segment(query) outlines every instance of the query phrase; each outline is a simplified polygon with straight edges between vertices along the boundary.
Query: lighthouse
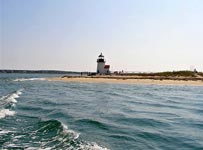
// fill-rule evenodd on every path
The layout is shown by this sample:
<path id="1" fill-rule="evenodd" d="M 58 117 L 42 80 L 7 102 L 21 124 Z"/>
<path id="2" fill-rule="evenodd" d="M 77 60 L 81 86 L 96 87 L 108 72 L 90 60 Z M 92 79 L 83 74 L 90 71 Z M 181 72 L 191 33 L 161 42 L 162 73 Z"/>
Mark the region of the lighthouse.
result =
<path id="1" fill-rule="evenodd" d="M 107 65 L 105 64 L 106 62 L 102 53 L 98 56 L 97 63 L 97 74 L 109 74 L 110 73 L 109 68 L 110 70 L 110 65 Z"/>

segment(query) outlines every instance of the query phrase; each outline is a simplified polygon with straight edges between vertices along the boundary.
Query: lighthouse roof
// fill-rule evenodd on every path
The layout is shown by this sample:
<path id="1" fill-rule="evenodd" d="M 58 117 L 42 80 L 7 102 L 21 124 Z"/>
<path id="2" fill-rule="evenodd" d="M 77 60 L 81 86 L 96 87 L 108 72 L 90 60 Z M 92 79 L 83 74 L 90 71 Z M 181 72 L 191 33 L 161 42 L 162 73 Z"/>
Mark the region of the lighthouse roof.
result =
<path id="1" fill-rule="evenodd" d="M 102 53 L 97 57 L 104 57 Z"/>
<path id="2" fill-rule="evenodd" d="M 110 67 L 110 65 L 105 65 L 104 67 L 105 69 L 109 69 Z"/>

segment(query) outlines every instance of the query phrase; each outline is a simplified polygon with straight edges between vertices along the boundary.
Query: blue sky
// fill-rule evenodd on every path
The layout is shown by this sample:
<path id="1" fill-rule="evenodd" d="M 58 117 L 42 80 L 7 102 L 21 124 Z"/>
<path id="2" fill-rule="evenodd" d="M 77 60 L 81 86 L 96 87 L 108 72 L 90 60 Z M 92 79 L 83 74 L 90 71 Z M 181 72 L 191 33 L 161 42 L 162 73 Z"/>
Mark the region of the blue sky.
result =
<path id="1" fill-rule="evenodd" d="M 105 56 L 108 64 L 110 64 L 113 70 L 138 71 L 157 71 L 188 70 L 192 66 L 203 72 L 203 0 L 0 0 L 0 45 L 0 69 L 50 69 L 80 71 L 96 71 L 96 60 L 101 51 Z"/>

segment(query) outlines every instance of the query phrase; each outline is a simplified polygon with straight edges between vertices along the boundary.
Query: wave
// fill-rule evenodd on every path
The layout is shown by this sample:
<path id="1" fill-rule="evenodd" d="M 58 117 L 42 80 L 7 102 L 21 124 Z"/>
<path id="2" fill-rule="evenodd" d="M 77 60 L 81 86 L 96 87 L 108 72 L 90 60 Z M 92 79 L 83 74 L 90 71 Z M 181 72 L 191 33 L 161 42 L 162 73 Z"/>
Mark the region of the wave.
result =
<path id="1" fill-rule="evenodd" d="M 7 95 L 0 98 L 0 119 L 5 118 L 7 116 L 11 116 L 15 115 L 16 112 L 9 109 L 11 109 L 14 105 L 15 107 L 15 103 L 17 103 L 17 100 L 15 99 L 19 98 L 22 93 L 23 89 L 19 89 L 21 90 L 18 90 L 12 93 Z"/>
<path id="2" fill-rule="evenodd" d="M 77 132 L 73 130 L 68 129 L 68 126 L 67 126 L 59 121 L 57 120 L 48 120 L 50 121 L 40 122 L 40 127 L 37 131 L 39 134 L 43 133 L 43 136 L 47 134 L 52 133 L 52 135 L 55 131 L 56 135 L 53 137 L 50 138 L 54 140 L 48 140 L 50 141 L 46 142 L 43 144 L 45 149 L 60 149 L 79 150 L 107 150 L 109 149 L 100 146 L 96 143 L 92 143 L 85 141 L 80 138 L 80 133 Z M 44 136 L 43 138 L 45 138 Z M 46 147 L 47 146 L 49 147 Z"/>
<path id="3" fill-rule="evenodd" d="M 79 119 L 81 120 L 77 120 L 76 123 L 81 124 L 87 124 L 94 128 L 99 128 L 104 130 L 108 130 L 108 126 L 103 123 L 100 122 L 95 120 L 87 119 Z"/>
<path id="4" fill-rule="evenodd" d="M 12 80 L 17 82 L 21 81 L 30 81 L 41 80 L 45 80 L 45 78 L 19 78 Z"/>
<path id="5" fill-rule="evenodd" d="M 26 125 L 27 129 L 32 129 L 28 131 L 23 131 L 14 132 L 12 138 L 13 140 L 9 142 L 10 144 L 5 143 L 3 147 L 5 149 L 10 149 L 18 147 L 19 149 L 32 150 L 53 150 L 57 149 L 66 150 L 110 150 L 106 148 L 101 146 L 94 142 L 88 142 L 84 140 L 80 137 L 80 133 L 77 132 L 73 130 L 71 130 L 63 123 L 57 120 L 52 120 L 42 121 L 38 120 L 38 122 L 33 124 L 33 123 L 29 125 Z M 30 136 L 25 136 L 25 135 L 29 135 Z"/>

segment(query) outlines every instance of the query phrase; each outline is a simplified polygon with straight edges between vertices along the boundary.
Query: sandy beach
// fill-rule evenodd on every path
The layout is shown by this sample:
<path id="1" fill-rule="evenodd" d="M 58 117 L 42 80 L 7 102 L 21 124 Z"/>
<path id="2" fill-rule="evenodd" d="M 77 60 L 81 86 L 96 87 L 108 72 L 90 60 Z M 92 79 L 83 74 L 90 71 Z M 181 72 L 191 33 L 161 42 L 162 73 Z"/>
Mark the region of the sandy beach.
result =
<path id="1" fill-rule="evenodd" d="M 51 78 L 47 78 L 48 81 L 56 81 L 71 82 L 96 83 L 108 83 L 133 84 L 149 84 L 168 85 L 188 85 L 199 86 L 203 86 L 203 80 L 200 78 L 178 78 L 168 78 L 144 77 L 139 77 L 133 76 L 135 77 L 124 76 L 120 77 L 122 76 L 85 76 L 66 76 L 64 77 L 59 77 Z"/>

